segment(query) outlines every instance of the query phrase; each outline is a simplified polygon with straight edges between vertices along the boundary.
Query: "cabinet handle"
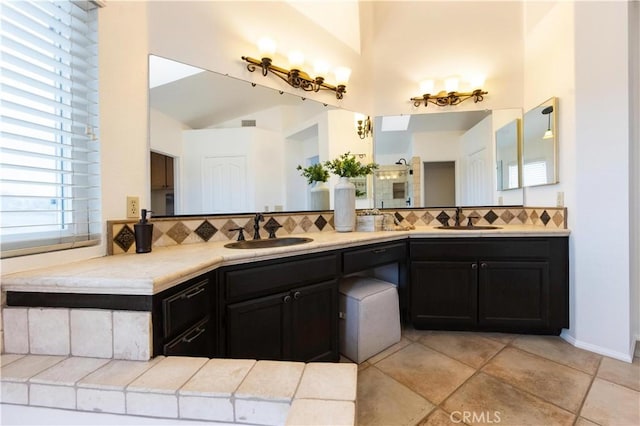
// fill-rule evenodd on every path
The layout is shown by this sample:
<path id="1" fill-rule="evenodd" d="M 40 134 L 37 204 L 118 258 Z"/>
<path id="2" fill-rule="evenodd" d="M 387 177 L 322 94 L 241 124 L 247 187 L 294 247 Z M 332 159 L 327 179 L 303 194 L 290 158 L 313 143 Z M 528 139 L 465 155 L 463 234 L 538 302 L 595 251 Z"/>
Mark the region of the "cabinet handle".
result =
<path id="1" fill-rule="evenodd" d="M 486 268 L 488 267 L 487 263 L 483 263 L 485 262 L 481 263 L 481 268 L 485 269 Z"/>
<path id="2" fill-rule="evenodd" d="M 207 330 L 204 328 L 199 328 L 199 327 L 195 330 L 196 334 L 192 337 L 190 338 L 186 336 L 181 340 L 186 343 L 190 343 L 196 339 L 203 333 Z"/>
<path id="3" fill-rule="evenodd" d="M 283 299 L 284 304 L 285 303 L 289 303 L 291 301 L 291 297 L 290 295 L 286 295 Z"/>
<path id="4" fill-rule="evenodd" d="M 472 263 L 471 266 L 471 268 L 475 270 L 476 268 L 477 270 L 478 266 L 476 263 Z"/>
<path id="5" fill-rule="evenodd" d="M 374 249 L 371 251 L 375 254 L 378 254 L 386 252 L 386 248 L 380 248 L 378 249 Z"/>
<path id="6" fill-rule="evenodd" d="M 200 293 L 204 292 L 205 290 L 205 288 L 204 287 L 200 287 L 195 290 L 189 293 L 187 293 L 183 294 L 182 298 L 190 299 Z"/>
<path id="7" fill-rule="evenodd" d="M 293 294 L 295 295 L 293 296 L 295 300 L 298 300 L 301 296 L 301 292 L 297 291 Z"/>

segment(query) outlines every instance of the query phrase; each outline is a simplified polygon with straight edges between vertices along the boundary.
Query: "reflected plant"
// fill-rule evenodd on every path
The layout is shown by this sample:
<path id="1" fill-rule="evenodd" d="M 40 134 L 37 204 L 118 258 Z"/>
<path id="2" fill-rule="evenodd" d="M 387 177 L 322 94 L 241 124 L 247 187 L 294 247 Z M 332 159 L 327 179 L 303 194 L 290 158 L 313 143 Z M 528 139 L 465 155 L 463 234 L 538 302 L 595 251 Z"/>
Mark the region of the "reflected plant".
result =
<path id="1" fill-rule="evenodd" d="M 305 177 L 310 186 L 316 182 L 326 182 L 329 178 L 329 173 L 320 162 L 304 168 L 300 164 L 295 168 L 302 171 L 301 176 Z"/>
<path id="2" fill-rule="evenodd" d="M 357 160 L 355 156 L 349 152 L 346 152 L 333 160 L 324 162 L 324 166 L 332 173 L 338 176 L 343 177 L 352 178 L 369 175 L 380 166 L 375 163 L 371 163 L 364 165 Z"/>

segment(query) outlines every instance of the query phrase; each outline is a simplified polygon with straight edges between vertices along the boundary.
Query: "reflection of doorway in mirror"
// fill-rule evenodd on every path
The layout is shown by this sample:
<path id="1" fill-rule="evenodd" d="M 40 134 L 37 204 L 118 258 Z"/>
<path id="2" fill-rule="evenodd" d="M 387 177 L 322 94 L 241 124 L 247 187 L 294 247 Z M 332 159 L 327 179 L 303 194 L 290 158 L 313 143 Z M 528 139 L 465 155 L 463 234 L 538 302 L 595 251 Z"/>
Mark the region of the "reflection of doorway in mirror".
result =
<path id="1" fill-rule="evenodd" d="M 242 156 L 232 156 L 228 157 L 205 157 L 202 161 L 202 206 L 203 212 L 210 212 L 214 213 L 225 212 L 245 212 L 250 210 L 247 205 L 246 200 L 247 189 L 246 180 L 246 157 Z"/>
<path id="2" fill-rule="evenodd" d="M 451 161 L 444 161 L 442 162 L 424 162 L 424 207 L 430 207 L 455 206 L 455 162 Z"/>

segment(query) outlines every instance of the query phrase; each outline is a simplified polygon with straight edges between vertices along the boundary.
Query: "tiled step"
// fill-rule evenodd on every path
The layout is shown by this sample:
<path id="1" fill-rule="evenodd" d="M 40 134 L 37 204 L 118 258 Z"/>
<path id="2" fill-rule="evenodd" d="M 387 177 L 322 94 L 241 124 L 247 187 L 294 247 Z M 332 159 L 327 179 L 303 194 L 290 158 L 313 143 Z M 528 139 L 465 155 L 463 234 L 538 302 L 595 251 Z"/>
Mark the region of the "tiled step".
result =
<path id="1" fill-rule="evenodd" d="M 132 361 L 79 357 L 2 354 L 2 403 L 4 403 L 160 418 L 182 419 L 267 425 L 296 424 L 355 424 L 355 407 L 357 376 L 356 364 L 310 363 L 181 357 L 158 357 L 148 361 Z"/>

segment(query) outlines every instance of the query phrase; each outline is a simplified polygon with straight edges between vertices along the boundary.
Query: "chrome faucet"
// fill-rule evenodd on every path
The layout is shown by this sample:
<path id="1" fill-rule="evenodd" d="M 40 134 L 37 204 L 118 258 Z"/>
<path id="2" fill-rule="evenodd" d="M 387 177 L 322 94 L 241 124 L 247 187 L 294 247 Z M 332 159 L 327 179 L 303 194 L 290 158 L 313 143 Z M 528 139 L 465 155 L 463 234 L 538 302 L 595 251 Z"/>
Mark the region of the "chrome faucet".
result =
<path id="1" fill-rule="evenodd" d="M 260 227 L 259 222 L 264 221 L 264 216 L 260 213 L 256 213 L 254 217 L 254 234 L 253 239 L 259 239 L 261 238 L 259 233 Z"/>

